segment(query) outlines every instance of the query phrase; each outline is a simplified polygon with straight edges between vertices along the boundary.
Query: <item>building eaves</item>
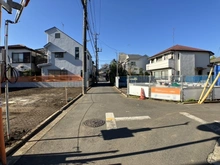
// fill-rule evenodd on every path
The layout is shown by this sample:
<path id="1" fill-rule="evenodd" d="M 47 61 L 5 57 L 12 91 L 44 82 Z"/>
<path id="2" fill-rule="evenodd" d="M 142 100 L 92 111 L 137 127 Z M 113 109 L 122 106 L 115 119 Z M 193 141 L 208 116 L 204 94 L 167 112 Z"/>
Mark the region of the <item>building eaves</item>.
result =
<path id="1" fill-rule="evenodd" d="M 30 48 L 24 45 L 18 44 L 16 45 L 10 45 L 9 44 L 8 49 L 26 49 L 37 53 L 40 54 L 44 55 L 42 52 L 35 49 Z M 3 46 L 1 46 L 1 49 L 5 47 Z"/>
<path id="2" fill-rule="evenodd" d="M 81 44 L 77 41 L 64 32 L 56 27 L 55 26 L 53 27 L 46 30 L 45 29 L 45 33 L 48 33 L 50 30 L 55 29 L 61 32 L 76 42 L 80 45 L 83 46 L 82 44 Z"/>
<path id="3" fill-rule="evenodd" d="M 178 51 L 193 52 L 206 52 L 210 54 L 210 55 L 214 55 L 214 53 L 212 51 L 200 49 L 199 48 L 195 48 L 181 45 L 177 45 L 173 46 L 169 48 L 154 55 L 149 58 L 150 59 L 157 57 L 159 57 L 167 53 L 174 51 Z"/>

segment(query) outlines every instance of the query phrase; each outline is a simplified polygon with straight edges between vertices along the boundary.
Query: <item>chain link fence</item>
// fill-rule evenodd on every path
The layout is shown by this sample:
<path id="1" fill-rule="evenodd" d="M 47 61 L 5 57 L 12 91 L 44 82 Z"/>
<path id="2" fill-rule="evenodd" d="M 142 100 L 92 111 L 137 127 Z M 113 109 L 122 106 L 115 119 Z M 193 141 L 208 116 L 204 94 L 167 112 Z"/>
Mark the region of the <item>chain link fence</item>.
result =
<path id="1" fill-rule="evenodd" d="M 184 87 L 195 87 L 200 86 L 198 87 L 204 86 L 208 78 L 209 77 L 205 75 L 199 76 L 201 75 L 197 75 L 195 76 L 166 76 L 162 77 L 146 76 L 130 76 L 126 77 L 127 82 L 129 83 L 148 86 L 158 86 L 177 87 L 181 87 L 181 85 Z M 211 85 L 215 77 L 213 76 L 209 79 L 208 85 Z M 123 77 L 124 79 L 126 78 L 124 77 Z M 120 78 L 121 80 L 121 77 Z"/>

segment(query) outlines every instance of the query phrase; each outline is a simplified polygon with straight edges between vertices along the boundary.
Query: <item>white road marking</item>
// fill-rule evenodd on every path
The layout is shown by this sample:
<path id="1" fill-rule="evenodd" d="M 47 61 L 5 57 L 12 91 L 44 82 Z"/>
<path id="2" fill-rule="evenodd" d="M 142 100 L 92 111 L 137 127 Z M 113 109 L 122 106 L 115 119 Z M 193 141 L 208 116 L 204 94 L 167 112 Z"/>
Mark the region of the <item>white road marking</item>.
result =
<path id="1" fill-rule="evenodd" d="M 135 116 L 133 117 L 116 117 L 115 120 L 118 121 L 126 121 L 135 120 L 139 120 L 152 119 L 148 116 Z"/>
<path id="2" fill-rule="evenodd" d="M 106 129 L 108 130 L 113 129 L 117 129 L 116 121 L 115 120 L 114 113 L 106 113 Z"/>
<path id="3" fill-rule="evenodd" d="M 220 127 L 216 125 L 215 124 L 214 126 L 212 121 L 211 123 L 197 117 L 188 113 L 184 112 L 180 112 L 180 114 L 181 114 L 198 122 L 202 124 L 206 124 L 207 127 L 216 132 L 220 131 Z M 220 122 L 215 120 L 214 122 L 219 123 L 220 123 Z"/>
<path id="4" fill-rule="evenodd" d="M 207 122 L 206 121 L 195 116 L 185 112 L 181 112 L 179 113 L 185 116 L 198 122 L 202 124 L 206 124 Z"/>

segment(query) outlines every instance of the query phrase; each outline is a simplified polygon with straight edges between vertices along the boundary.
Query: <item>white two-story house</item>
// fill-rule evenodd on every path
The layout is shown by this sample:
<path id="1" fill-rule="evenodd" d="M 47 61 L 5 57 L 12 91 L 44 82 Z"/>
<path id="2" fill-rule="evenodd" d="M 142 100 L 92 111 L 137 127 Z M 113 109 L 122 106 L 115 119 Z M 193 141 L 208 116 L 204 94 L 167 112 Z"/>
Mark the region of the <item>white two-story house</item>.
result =
<path id="1" fill-rule="evenodd" d="M 210 56 L 214 55 L 214 53 L 208 50 L 206 50 L 185 46 L 180 45 L 176 45 L 174 46 L 169 48 L 149 58 L 150 62 L 150 63 L 146 65 L 146 69 L 152 73 L 150 74 L 156 77 L 168 78 L 173 75 L 176 76 L 184 75 L 184 76 L 205 75 L 209 73 L 210 69 L 208 66 L 210 63 Z"/>
<path id="2" fill-rule="evenodd" d="M 36 65 L 45 62 L 46 62 L 46 57 L 43 53 L 39 51 L 28 47 L 24 45 L 9 45 L 8 48 L 8 57 L 5 57 L 9 59 L 9 61 L 8 61 L 11 66 L 16 69 L 18 75 L 15 76 L 25 76 L 37 75 L 41 75 L 40 69 Z M 12 71 L 11 75 L 12 77 L 14 76 Z M 1 49 L 3 48 L 5 47 L 1 47 Z"/>
<path id="3" fill-rule="evenodd" d="M 47 63 L 41 64 L 37 66 L 42 69 L 41 70 L 42 76 L 49 75 L 77 75 L 82 76 L 82 68 L 83 46 L 78 42 L 57 28 L 53 27 L 45 31 L 46 35 L 47 33 L 47 44 L 44 46 L 47 57 Z M 87 65 L 86 76 L 86 80 L 90 79 L 89 78 L 93 73 L 93 68 L 92 57 L 87 49 L 86 61 Z"/>
<path id="4" fill-rule="evenodd" d="M 146 64 L 148 64 L 148 57 L 147 55 L 143 55 L 131 54 L 120 53 L 119 56 L 119 63 L 121 63 L 121 64 L 128 73 L 129 74 L 144 74 L 146 71 Z"/>

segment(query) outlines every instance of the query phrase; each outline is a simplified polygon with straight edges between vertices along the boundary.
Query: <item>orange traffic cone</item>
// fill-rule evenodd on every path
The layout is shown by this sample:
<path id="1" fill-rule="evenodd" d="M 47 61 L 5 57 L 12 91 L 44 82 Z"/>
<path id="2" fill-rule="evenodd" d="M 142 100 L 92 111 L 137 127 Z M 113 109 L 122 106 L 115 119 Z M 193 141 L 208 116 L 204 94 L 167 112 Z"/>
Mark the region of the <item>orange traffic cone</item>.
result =
<path id="1" fill-rule="evenodd" d="M 144 100 L 145 99 L 145 95 L 144 90 L 145 89 L 141 88 L 140 100 Z"/>

